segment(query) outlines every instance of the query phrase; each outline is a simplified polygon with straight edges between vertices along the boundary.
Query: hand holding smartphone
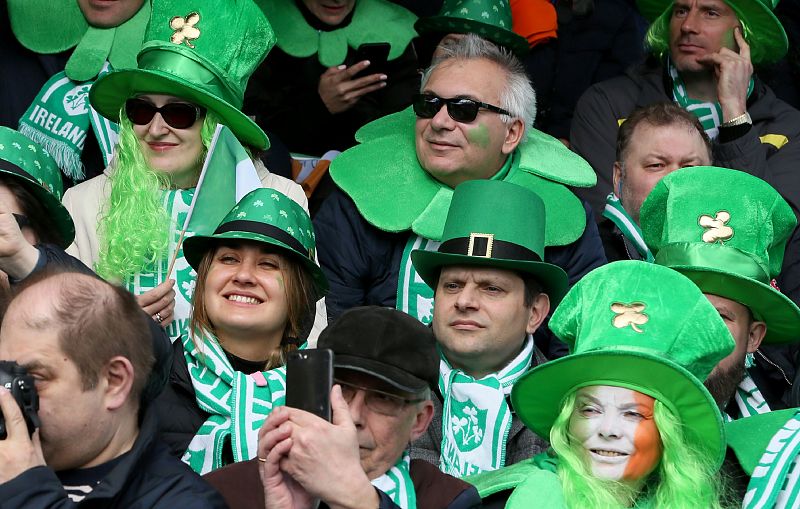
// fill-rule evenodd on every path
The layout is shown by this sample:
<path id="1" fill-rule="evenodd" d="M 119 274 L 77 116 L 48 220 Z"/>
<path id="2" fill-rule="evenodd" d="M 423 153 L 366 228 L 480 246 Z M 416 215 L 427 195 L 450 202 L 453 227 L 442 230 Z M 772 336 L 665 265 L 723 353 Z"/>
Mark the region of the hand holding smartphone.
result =
<path id="1" fill-rule="evenodd" d="M 286 405 L 312 413 L 330 422 L 331 418 L 330 395 L 333 378 L 333 352 L 329 349 L 306 349 L 304 350 L 296 350 L 289 353 L 286 364 L 287 370 L 286 382 L 287 386 Z"/>

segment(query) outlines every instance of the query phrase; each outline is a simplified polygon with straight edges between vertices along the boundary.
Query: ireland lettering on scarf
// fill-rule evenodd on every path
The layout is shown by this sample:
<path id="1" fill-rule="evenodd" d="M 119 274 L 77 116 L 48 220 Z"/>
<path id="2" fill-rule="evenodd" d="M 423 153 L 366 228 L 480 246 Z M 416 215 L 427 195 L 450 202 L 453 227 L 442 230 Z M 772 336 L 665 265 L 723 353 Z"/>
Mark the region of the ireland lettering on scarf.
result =
<path id="1" fill-rule="evenodd" d="M 626 238 L 634 245 L 643 260 L 650 262 L 654 262 L 654 257 L 644 241 L 642 232 L 640 226 L 634 221 L 623 207 L 619 198 L 612 192 L 607 196 L 605 208 L 602 215 L 612 221 Z"/>
<path id="2" fill-rule="evenodd" d="M 246 461 L 257 455 L 258 430 L 273 408 L 285 404 L 286 382 L 286 371 L 284 366 L 272 370 L 249 375 L 233 369 L 218 341 L 210 334 L 198 334 L 196 338 L 202 350 L 198 349 L 191 337 L 187 336 L 183 341 L 184 353 L 198 404 L 201 409 L 211 414 L 207 421 L 200 427 L 182 458 L 193 470 L 201 475 L 224 466 L 222 456 L 224 448 L 231 446 L 234 462 Z"/>
<path id="3" fill-rule="evenodd" d="M 453 476 L 460 477 L 498 469 L 505 465 L 506 443 L 512 422 L 512 414 L 506 399 L 516 382 L 529 368 L 532 362 L 534 343 L 529 335 L 520 354 L 499 372 L 476 379 L 450 366 L 442 355 L 440 362 L 439 388 L 444 400 L 442 412 L 442 442 L 440 460 L 440 470 Z"/>
<path id="4" fill-rule="evenodd" d="M 411 251 L 418 249 L 429 251 L 436 251 L 441 243 L 437 241 L 427 239 L 412 233 L 407 242 L 401 257 L 396 305 L 397 309 L 417 318 L 423 323 L 427 325 L 432 322 L 433 312 L 434 291 L 422 280 L 414 268 L 411 259 Z"/>
<path id="5" fill-rule="evenodd" d="M 410 457 L 408 451 L 404 451 L 403 455 L 393 467 L 385 474 L 371 481 L 372 485 L 379 489 L 388 495 L 391 500 L 402 509 L 416 509 L 416 495 L 414 486 L 410 476 Z"/>
<path id="6" fill-rule="evenodd" d="M 800 410 L 772 437 L 752 474 L 743 503 L 743 509 L 780 509 L 795 508 L 800 506 L 800 466 L 798 464 L 798 453 L 800 453 Z"/>
<path id="7" fill-rule="evenodd" d="M 118 126 L 99 115 L 89 104 L 89 91 L 94 81 L 76 82 L 67 77 L 65 72 L 59 72 L 48 80 L 21 119 L 18 130 L 44 147 L 53 157 L 64 174 L 76 182 L 85 179 L 81 156 L 90 125 L 93 129 L 103 154 L 105 165 L 109 164 L 117 140 Z M 110 72 L 110 65 L 106 62 L 98 77 Z"/>

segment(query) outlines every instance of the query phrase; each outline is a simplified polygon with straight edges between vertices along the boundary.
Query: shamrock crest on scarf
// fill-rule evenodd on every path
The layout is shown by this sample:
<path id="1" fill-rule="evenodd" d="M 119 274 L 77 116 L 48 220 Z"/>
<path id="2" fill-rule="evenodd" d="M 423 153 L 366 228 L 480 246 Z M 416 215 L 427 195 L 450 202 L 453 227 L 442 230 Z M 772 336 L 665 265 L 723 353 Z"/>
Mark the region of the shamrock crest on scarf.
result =
<path id="1" fill-rule="evenodd" d="M 189 42 L 200 37 L 200 30 L 194 26 L 200 21 L 200 16 L 198 12 L 193 12 L 184 17 L 178 16 L 172 17 L 168 25 L 175 31 L 170 38 L 171 42 L 179 45 L 184 43 L 191 48 L 195 48 L 196 47 Z"/>
<path id="2" fill-rule="evenodd" d="M 463 403 L 457 400 L 453 402 L 453 411 L 454 415 L 450 418 L 454 436 L 459 436 L 463 451 L 469 451 L 475 449 L 482 443 L 484 436 L 484 430 L 486 423 L 487 410 L 480 410 L 469 400 Z"/>
<path id="3" fill-rule="evenodd" d="M 723 243 L 733 237 L 734 232 L 732 228 L 726 224 L 730 219 L 730 213 L 726 211 L 718 211 L 713 219 L 710 215 L 701 215 L 698 220 L 699 225 L 705 229 L 701 239 L 707 243 L 714 243 L 718 241 Z"/>
<path id="4" fill-rule="evenodd" d="M 633 330 L 639 333 L 645 332 L 636 325 L 642 325 L 648 322 L 649 318 L 647 314 L 643 313 L 646 306 L 644 303 L 636 302 L 630 304 L 626 304 L 618 302 L 614 302 L 611 306 L 611 310 L 618 315 L 613 318 L 613 325 L 617 328 L 624 328 L 630 325 Z"/>

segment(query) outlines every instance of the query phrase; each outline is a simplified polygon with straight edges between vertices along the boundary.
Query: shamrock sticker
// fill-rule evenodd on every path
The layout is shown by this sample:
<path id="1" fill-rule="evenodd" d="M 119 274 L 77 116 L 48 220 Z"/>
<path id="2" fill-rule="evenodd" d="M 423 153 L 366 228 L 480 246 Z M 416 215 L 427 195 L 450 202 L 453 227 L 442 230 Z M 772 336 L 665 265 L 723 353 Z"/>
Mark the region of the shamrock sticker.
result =
<path id="1" fill-rule="evenodd" d="M 718 211 L 714 217 L 707 215 L 701 215 L 698 220 L 699 225 L 705 230 L 702 236 L 702 240 L 707 243 L 711 243 L 720 242 L 721 244 L 730 239 L 734 235 L 734 230 L 726 224 L 730 219 L 730 213 L 726 211 Z"/>
<path id="2" fill-rule="evenodd" d="M 646 304 L 639 302 L 628 304 L 617 302 L 611 303 L 611 309 L 616 315 L 612 321 L 613 326 L 617 328 L 625 328 L 629 326 L 635 331 L 641 333 L 645 332 L 636 325 L 643 325 L 649 321 L 648 315 L 643 312 L 646 307 Z"/>
<path id="3" fill-rule="evenodd" d="M 264 204 L 263 201 L 259 200 L 257 200 L 253 202 L 253 206 L 256 207 L 263 207 Z"/>
<path id="4" fill-rule="evenodd" d="M 21 150 L 21 145 L 18 143 L 13 141 L 12 146 L 15 148 L 19 150 Z"/>
<path id="5" fill-rule="evenodd" d="M 242 218 L 247 217 L 247 213 L 245 211 L 241 211 L 235 216 L 238 218 Z"/>
<path id="6" fill-rule="evenodd" d="M 280 201 L 280 198 L 278 194 L 274 193 L 273 193 L 270 195 L 272 199 L 276 201 Z"/>
<path id="7" fill-rule="evenodd" d="M 200 35 L 200 30 L 194 26 L 199 22 L 200 16 L 198 12 L 193 12 L 184 17 L 178 16 L 172 17 L 169 23 L 170 27 L 174 32 L 170 38 L 171 42 L 179 45 L 184 43 L 191 48 L 196 48 L 190 41 L 198 39 Z"/>
<path id="8" fill-rule="evenodd" d="M 27 147 L 28 149 L 34 153 L 38 152 L 37 151 L 36 147 L 33 145 L 29 144 Z"/>

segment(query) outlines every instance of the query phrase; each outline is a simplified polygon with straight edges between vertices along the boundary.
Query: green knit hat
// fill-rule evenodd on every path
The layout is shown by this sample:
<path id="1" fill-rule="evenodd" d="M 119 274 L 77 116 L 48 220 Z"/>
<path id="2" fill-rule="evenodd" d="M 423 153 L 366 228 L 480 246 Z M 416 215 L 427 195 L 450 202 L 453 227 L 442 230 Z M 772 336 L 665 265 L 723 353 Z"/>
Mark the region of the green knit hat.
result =
<path id="1" fill-rule="evenodd" d="M 724 0 L 727 5 L 733 9 L 739 19 L 747 28 L 750 35 L 748 39 L 752 55 L 761 57 L 757 62 L 754 58 L 754 63 L 774 62 L 783 57 L 788 51 L 788 37 L 781 23 L 772 11 L 777 5 L 779 0 Z M 662 24 L 668 28 L 672 13 L 673 0 L 637 0 L 636 4 L 640 12 L 649 22 Z"/>
<path id="2" fill-rule="evenodd" d="M 213 234 L 205 236 L 193 236 L 184 241 L 184 255 L 190 266 L 197 270 L 205 253 L 222 241 L 233 239 L 238 240 L 249 240 L 264 243 L 279 248 L 282 253 L 300 261 L 310 272 L 315 283 L 318 295 L 323 295 L 328 289 L 328 281 L 315 260 L 315 235 L 309 215 L 298 203 L 276 190 L 269 188 L 259 188 L 245 195 L 233 209 L 227 214 Z"/>
<path id="3" fill-rule="evenodd" d="M 692 167 L 673 172 L 658 183 L 641 207 L 640 217 L 644 240 L 654 254 L 656 263 L 673 268 L 693 280 L 703 292 L 728 298 L 747 306 L 756 318 L 767 323 L 766 343 L 779 343 L 797 340 L 800 335 L 800 309 L 789 299 L 771 286 L 771 282 L 780 272 L 787 240 L 797 224 L 793 211 L 779 193 L 763 180 L 740 171 L 714 167 Z"/>
<path id="4" fill-rule="evenodd" d="M 570 347 L 570 355 L 538 366 L 522 377 L 512 389 L 512 404 L 522 422 L 541 437 L 548 437 L 565 397 L 579 388 L 595 385 L 625 387 L 648 395 L 665 404 L 679 417 L 690 445 L 721 465 L 724 455 L 723 421 L 716 404 L 702 382 L 718 362 L 732 351 L 734 342 L 726 326 L 713 306 L 692 282 L 671 269 L 641 261 L 621 261 L 606 265 L 592 271 L 574 285 L 554 312 L 549 324 L 551 330 Z"/>
<path id="5" fill-rule="evenodd" d="M 455 265 L 485 266 L 531 274 L 541 283 L 554 306 L 562 299 L 567 287 L 567 275 L 559 266 L 543 262 L 545 242 L 545 210 L 541 198 L 532 191 L 511 183 L 492 180 L 475 180 L 462 183 L 455 188 L 445 224 L 442 242 L 437 251 L 414 250 L 411 254 L 412 262 L 419 275 L 430 287 L 435 289 L 442 266 Z M 522 217 L 518 212 L 522 210 L 526 211 Z"/>
<path id="6" fill-rule="evenodd" d="M 416 30 L 421 33 L 439 32 L 444 34 L 455 33 L 465 34 L 472 33 L 509 49 L 519 56 L 523 56 L 529 52 L 528 40 L 512 31 L 512 19 L 511 8 L 508 0 L 445 0 L 439 13 L 435 16 L 419 19 L 415 25 Z"/>
<path id="7" fill-rule="evenodd" d="M 0 174 L 15 177 L 28 191 L 32 193 L 54 224 L 55 228 L 59 233 L 62 241 L 61 247 L 66 248 L 73 242 L 75 233 L 74 223 L 68 211 L 61 203 L 63 192 L 61 173 L 54 160 L 43 148 L 21 133 L 6 127 L 0 126 Z"/>
<path id="8" fill-rule="evenodd" d="M 220 117 L 222 123 L 228 126 L 242 143 L 261 149 L 269 147 L 267 136 L 259 126 L 241 111 L 247 80 L 275 43 L 275 36 L 269 23 L 261 10 L 252 0 L 207 0 L 199 4 L 189 0 L 161 0 L 154 3 L 143 46 L 138 55 L 138 68 L 114 71 L 98 79 L 90 93 L 91 104 L 100 114 L 118 123 L 120 109 L 128 98 L 145 93 L 173 95 L 205 107 Z"/>

